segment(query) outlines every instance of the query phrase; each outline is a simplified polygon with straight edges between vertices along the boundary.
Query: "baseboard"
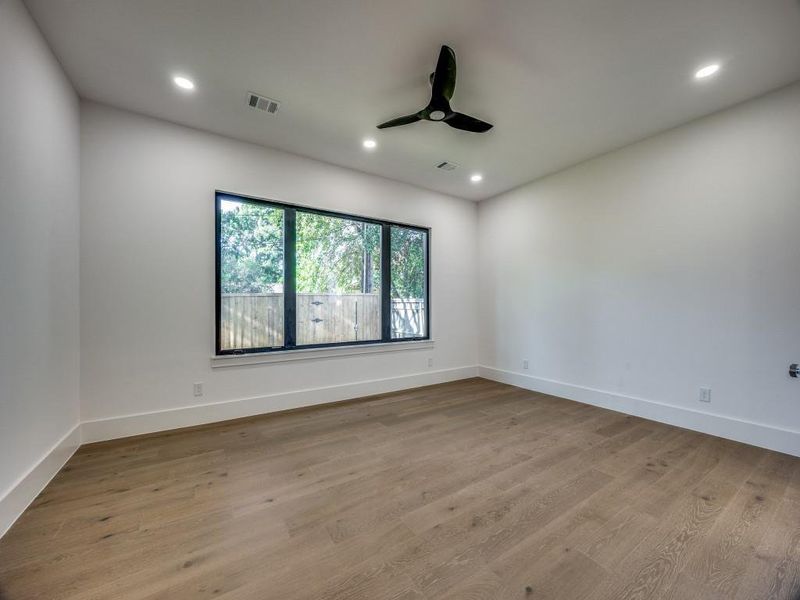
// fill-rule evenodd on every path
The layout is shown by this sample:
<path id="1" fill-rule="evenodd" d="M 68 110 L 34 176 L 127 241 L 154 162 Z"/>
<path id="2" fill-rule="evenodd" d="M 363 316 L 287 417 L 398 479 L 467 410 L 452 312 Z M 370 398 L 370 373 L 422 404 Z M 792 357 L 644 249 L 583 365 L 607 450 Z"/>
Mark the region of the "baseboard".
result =
<path id="1" fill-rule="evenodd" d="M 127 415 L 115 417 L 82 422 L 82 435 L 84 444 L 185 427 L 334 402 L 372 395 L 458 380 L 477 376 L 477 365 L 380 379 L 368 380 L 354 383 L 301 390 L 160 411 Z"/>
<path id="2" fill-rule="evenodd" d="M 32 467 L 22 476 L 16 482 L 0 500 L 0 538 L 5 534 L 24 511 L 71 457 L 81 444 L 81 424 L 77 424 L 63 437 Z"/>
<path id="3" fill-rule="evenodd" d="M 790 430 L 752 421 L 743 420 L 615 393 L 566 383 L 486 366 L 479 366 L 479 375 L 484 378 L 547 394 L 564 398 L 696 431 L 777 451 L 800 457 L 800 431 Z"/>

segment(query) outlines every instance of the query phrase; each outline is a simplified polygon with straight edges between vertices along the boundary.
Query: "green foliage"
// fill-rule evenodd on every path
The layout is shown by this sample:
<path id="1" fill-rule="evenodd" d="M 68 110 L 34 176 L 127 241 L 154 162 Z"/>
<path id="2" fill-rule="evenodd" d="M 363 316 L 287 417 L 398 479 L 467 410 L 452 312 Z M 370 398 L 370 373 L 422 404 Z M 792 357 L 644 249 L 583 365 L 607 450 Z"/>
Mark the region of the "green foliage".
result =
<path id="1" fill-rule="evenodd" d="M 414 299 L 424 299 L 425 269 L 426 233 L 412 229 L 397 227 L 391 227 L 391 269 L 392 287 L 391 294 L 393 298 Z"/>
<path id="2" fill-rule="evenodd" d="M 380 287 L 380 248 L 381 226 L 374 224 L 310 213 L 297 212 L 297 289 L 298 293 L 376 293 Z"/>
<path id="3" fill-rule="evenodd" d="M 296 283 L 298 293 L 379 293 L 381 282 L 381 226 L 370 223 L 297 211 L 297 237 Z M 223 293 L 258 293 L 279 292 L 283 291 L 283 210 L 264 205 L 241 202 L 225 201 L 221 215 L 221 281 Z M 425 232 L 392 226 L 391 247 L 392 293 L 393 298 L 419 299 L 424 297 Z"/>
<path id="4" fill-rule="evenodd" d="M 221 288 L 223 293 L 256 293 L 279 292 L 283 290 L 283 210 L 249 203 L 237 203 L 225 201 L 221 215 Z"/>

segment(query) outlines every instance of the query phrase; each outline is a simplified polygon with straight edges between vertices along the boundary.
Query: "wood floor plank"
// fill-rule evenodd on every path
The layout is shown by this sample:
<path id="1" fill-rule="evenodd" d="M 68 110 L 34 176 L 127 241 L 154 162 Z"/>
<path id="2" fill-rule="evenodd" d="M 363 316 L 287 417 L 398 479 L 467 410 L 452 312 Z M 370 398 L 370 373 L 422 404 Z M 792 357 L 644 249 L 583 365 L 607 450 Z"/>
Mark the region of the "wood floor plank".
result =
<path id="1" fill-rule="evenodd" d="M 784 497 L 775 514 L 765 529 L 763 538 L 750 559 L 736 595 L 736 600 L 748 600 L 754 598 L 769 600 L 800 599 L 800 466 L 794 461 L 793 474 Z"/>
<path id="2" fill-rule="evenodd" d="M 704 472 L 703 477 L 674 503 L 656 528 L 652 529 L 638 546 L 634 557 L 617 570 L 618 578 L 613 579 L 611 588 L 591 596 L 608 600 L 640 600 L 663 597 L 675 584 L 688 562 L 692 549 L 701 543 L 737 490 L 743 484 L 755 467 L 756 460 L 761 452 L 753 448 L 730 444 L 722 440 L 713 440 L 709 454 L 714 455 L 714 467 Z"/>
<path id="3" fill-rule="evenodd" d="M 780 507 L 788 481 L 791 477 L 793 461 L 790 457 L 776 453 L 765 455 L 751 475 L 739 489 L 731 502 L 721 515 L 708 535 L 690 556 L 686 575 L 718 593 L 730 598 L 735 595 L 745 567 L 754 548 L 758 546 L 767 529 L 765 525 Z"/>
<path id="4" fill-rule="evenodd" d="M 796 600 L 800 595 L 800 459 L 485 380 L 473 379 L 379 395 L 357 401 L 201 426 L 83 446 L 0 541 L 0 599 L 5 600 L 211 600 L 442 600 L 688 600 Z"/>

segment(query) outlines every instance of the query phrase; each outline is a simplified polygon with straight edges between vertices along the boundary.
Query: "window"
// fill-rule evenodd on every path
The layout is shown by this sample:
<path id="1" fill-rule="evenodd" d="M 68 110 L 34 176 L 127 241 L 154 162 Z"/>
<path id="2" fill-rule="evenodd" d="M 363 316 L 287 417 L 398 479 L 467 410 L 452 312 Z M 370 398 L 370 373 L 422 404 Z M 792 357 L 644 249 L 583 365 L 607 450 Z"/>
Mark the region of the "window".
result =
<path id="1" fill-rule="evenodd" d="M 426 276 L 427 232 L 419 229 L 397 226 L 391 226 L 391 337 L 397 339 L 425 337 L 427 309 L 427 281 Z"/>
<path id="2" fill-rule="evenodd" d="M 232 354 L 342 345 L 429 339 L 429 229 L 221 193 L 216 196 L 216 220 L 217 354 Z"/>
<path id="3" fill-rule="evenodd" d="M 225 198 L 218 202 L 219 233 L 218 238 L 220 262 L 219 274 L 221 295 L 220 300 L 219 345 L 220 350 L 280 347 L 284 346 L 284 281 L 285 273 L 284 250 L 284 210 L 273 206 L 240 201 Z"/>
<path id="4" fill-rule="evenodd" d="M 297 235 L 296 263 L 297 283 L 297 345 L 304 345 L 381 340 L 380 250 L 382 227 L 378 224 L 332 216 L 298 211 L 296 219 Z"/>

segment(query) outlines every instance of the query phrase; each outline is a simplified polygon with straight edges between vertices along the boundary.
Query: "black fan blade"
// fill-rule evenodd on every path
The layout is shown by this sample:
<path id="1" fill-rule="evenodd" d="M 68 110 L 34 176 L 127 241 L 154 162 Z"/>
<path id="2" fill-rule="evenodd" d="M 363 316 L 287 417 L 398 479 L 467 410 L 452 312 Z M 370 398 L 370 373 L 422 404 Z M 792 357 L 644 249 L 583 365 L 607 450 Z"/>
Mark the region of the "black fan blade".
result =
<path id="1" fill-rule="evenodd" d="M 405 116 L 390 120 L 377 126 L 378 129 L 381 129 L 393 127 L 410 124 L 422 120 L 418 113 L 414 114 Z"/>
<path id="2" fill-rule="evenodd" d="M 456 83 L 456 59 L 454 51 L 449 46 L 442 46 L 436 68 L 433 76 L 432 87 L 432 105 L 437 98 L 443 97 L 449 102 L 453 95 Z"/>
<path id="3" fill-rule="evenodd" d="M 493 125 L 461 113 L 454 112 L 447 116 L 444 120 L 445 123 L 454 128 L 467 131 L 480 133 L 485 132 L 492 128 Z"/>

